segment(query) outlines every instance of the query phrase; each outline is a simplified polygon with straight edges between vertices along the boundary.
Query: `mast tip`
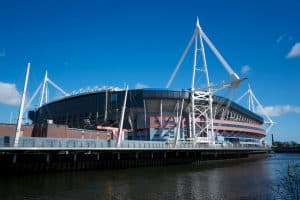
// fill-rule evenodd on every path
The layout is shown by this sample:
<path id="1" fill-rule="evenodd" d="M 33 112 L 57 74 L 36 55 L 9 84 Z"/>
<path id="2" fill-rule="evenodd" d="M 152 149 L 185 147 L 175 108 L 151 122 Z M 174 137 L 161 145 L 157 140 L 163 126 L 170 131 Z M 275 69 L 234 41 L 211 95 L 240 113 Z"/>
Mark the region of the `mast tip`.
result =
<path id="1" fill-rule="evenodd" d="M 199 21 L 199 17 L 197 15 L 196 20 L 196 24 L 197 26 L 200 25 Z"/>

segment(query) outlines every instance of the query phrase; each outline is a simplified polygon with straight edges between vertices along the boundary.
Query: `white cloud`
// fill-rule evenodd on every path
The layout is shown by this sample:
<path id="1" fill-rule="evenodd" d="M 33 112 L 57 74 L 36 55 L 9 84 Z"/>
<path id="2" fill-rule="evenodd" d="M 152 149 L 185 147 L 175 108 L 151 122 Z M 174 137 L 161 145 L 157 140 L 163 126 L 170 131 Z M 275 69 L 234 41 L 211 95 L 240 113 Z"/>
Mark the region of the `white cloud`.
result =
<path id="1" fill-rule="evenodd" d="M 290 113 L 300 113 L 300 106 L 282 105 L 276 105 L 274 106 L 267 106 L 262 108 L 258 107 L 257 110 L 258 113 L 261 114 L 266 114 L 270 116 L 279 116 L 283 114 Z"/>
<path id="2" fill-rule="evenodd" d="M 251 71 L 251 67 L 249 65 L 245 65 L 241 67 L 241 74 L 245 75 L 246 74 L 250 71 Z"/>
<path id="3" fill-rule="evenodd" d="M 0 103 L 10 105 L 14 105 L 14 106 L 19 104 L 21 96 L 19 92 L 18 92 L 15 84 L 10 83 L 0 82 Z"/>
<path id="4" fill-rule="evenodd" d="M 286 57 L 287 58 L 291 58 L 300 57 L 300 42 L 299 42 L 295 44 L 294 45 L 291 49 Z"/>
<path id="5" fill-rule="evenodd" d="M 135 88 L 135 89 L 139 89 L 148 88 L 149 86 L 145 84 L 141 83 L 136 83 Z"/>

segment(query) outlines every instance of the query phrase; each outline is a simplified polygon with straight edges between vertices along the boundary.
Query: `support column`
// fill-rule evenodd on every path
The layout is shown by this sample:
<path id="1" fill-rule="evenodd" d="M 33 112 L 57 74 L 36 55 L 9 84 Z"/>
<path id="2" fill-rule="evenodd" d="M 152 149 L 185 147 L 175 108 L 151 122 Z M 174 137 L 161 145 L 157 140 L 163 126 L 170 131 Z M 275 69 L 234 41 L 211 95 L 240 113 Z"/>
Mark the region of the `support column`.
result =
<path id="1" fill-rule="evenodd" d="M 162 98 L 160 101 L 160 123 L 162 129 L 163 127 L 163 111 Z"/>
<path id="2" fill-rule="evenodd" d="M 104 121 L 105 123 L 107 120 L 107 116 L 108 102 L 108 91 L 106 88 L 105 97 L 105 108 Z"/>
<path id="3" fill-rule="evenodd" d="M 30 63 L 28 63 L 27 68 L 26 75 L 25 79 L 23 92 L 21 101 L 19 114 L 18 119 L 16 131 L 15 141 L 14 142 L 14 146 L 17 147 L 19 143 L 19 139 L 21 135 L 21 129 L 23 117 L 25 101 L 26 97 L 26 93 L 27 89 L 28 81 L 30 70 Z"/>
<path id="4" fill-rule="evenodd" d="M 121 145 L 121 141 L 123 137 L 123 128 L 124 118 L 126 106 L 127 99 L 128 87 L 127 85 L 126 87 L 125 94 L 124 98 L 122 111 L 121 116 L 119 127 L 119 130 L 117 143 L 117 147 L 120 147 Z"/>

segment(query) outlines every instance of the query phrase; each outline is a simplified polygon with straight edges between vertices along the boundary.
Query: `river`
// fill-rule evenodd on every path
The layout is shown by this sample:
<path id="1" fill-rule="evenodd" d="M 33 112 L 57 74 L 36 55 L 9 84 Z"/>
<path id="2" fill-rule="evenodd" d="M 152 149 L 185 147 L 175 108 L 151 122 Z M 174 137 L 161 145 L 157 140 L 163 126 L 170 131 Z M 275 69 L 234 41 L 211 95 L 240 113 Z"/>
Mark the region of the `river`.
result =
<path id="1" fill-rule="evenodd" d="M 165 200 L 182 199 L 252 199 L 273 199 L 273 187 L 280 176 L 279 172 L 285 168 L 288 163 L 295 161 L 300 163 L 300 154 L 271 154 L 269 157 L 253 161 L 240 161 L 226 164 L 222 163 L 198 167 L 189 165 L 171 166 L 151 168 L 137 168 L 117 170 L 93 171 L 69 172 L 60 172 L 44 174 L 5 176 L 1 176 L 0 181 L 0 199 L 55 199 L 59 200 L 72 199 L 106 199 L 110 200 L 117 199 L 147 199 L 152 200 L 161 199 Z"/>

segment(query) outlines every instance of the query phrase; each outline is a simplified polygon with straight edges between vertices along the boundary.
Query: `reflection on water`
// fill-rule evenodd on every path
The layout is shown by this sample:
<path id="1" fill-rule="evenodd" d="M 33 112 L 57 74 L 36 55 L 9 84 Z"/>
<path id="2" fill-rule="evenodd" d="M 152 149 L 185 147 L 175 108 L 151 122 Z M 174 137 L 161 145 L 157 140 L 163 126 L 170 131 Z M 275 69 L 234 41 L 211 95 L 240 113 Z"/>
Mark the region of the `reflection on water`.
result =
<path id="1" fill-rule="evenodd" d="M 198 167 L 188 166 L 173 166 L 153 168 L 140 168 L 120 170 L 93 171 L 71 172 L 66 172 L 47 174 L 27 175 L 0 177 L 0 199 L 152 199 L 150 200 L 159 199 L 217 199 L 272 199 L 272 185 L 276 180 L 278 175 L 277 171 L 281 169 L 289 162 L 293 160 L 300 162 L 300 156 L 296 154 L 275 154 L 267 158 L 255 161 L 243 162 L 239 162 L 228 164 L 222 164 Z"/>

